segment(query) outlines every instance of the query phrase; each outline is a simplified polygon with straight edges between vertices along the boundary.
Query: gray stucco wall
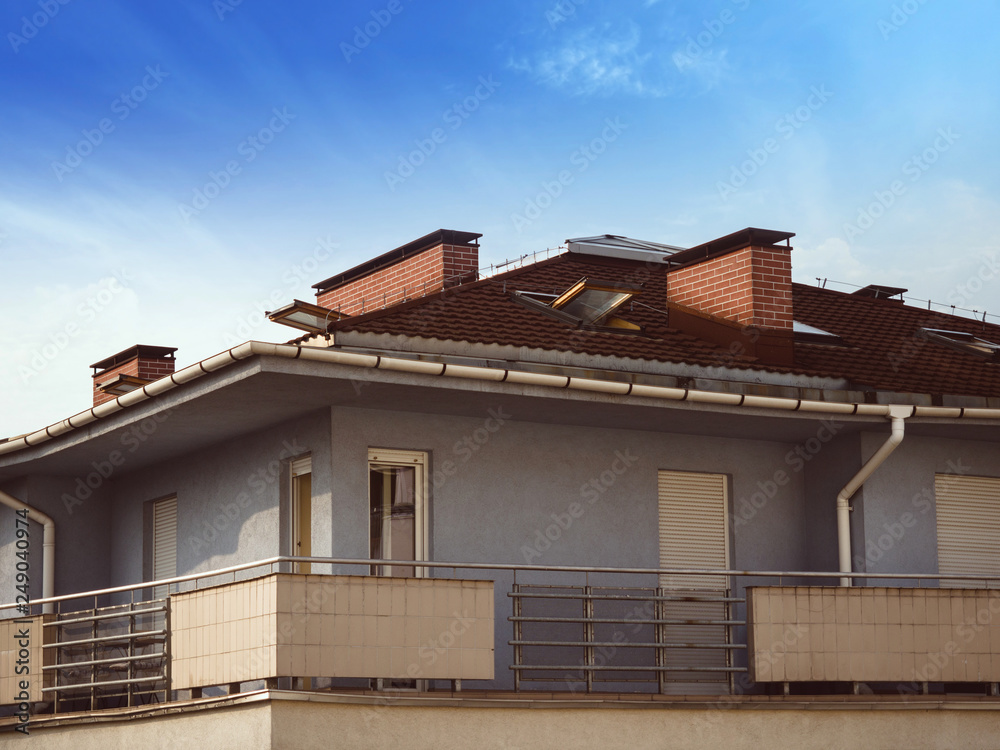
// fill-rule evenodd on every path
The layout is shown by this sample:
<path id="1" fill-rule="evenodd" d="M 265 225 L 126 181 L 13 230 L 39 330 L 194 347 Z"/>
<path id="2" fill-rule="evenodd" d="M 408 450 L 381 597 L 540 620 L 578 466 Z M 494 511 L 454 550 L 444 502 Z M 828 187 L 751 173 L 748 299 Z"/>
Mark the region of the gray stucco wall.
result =
<path id="1" fill-rule="evenodd" d="M 1000 477 L 1000 452 L 995 444 L 956 440 L 932 439 L 908 435 L 885 463 L 865 484 L 863 509 L 865 529 L 864 548 L 854 550 L 856 556 L 863 555 L 867 571 L 891 573 L 937 573 L 937 534 L 934 494 L 934 475 L 947 473 L 960 475 Z M 885 435 L 866 433 L 862 439 L 865 459 L 875 452 L 885 439 Z"/>
<path id="2" fill-rule="evenodd" d="M 76 477 L 30 476 L 3 486 L 4 490 L 23 502 L 49 515 L 55 523 L 56 552 L 55 593 L 60 594 L 97 589 L 108 585 L 110 566 L 108 551 L 110 541 L 107 498 L 110 492 L 110 483 L 101 474 L 98 467 L 90 465 Z M 0 505 L 0 603 L 14 602 L 17 554 L 14 510 Z M 42 570 L 43 526 L 32 521 L 29 526 L 30 598 L 39 599 L 42 593 Z"/>
<path id="3" fill-rule="evenodd" d="M 110 522 L 112 530 L 111 563 L 113 586 L 143 581 L 144 561 L 148 568 L 148 540 L 144 538 L 144 506 L 152 501 L 176 494 L 178 505 L 177 575 L 220 568 L 271 557 L 287 551 L 282 545 L 288 534 L 281 534 L 279 502 L 287 499 L 288 460 L 297 455 L 312 452 L 314 506 L 321 515 L 329 513 L 330 477 L 329 411 L 323 410 L 208 450 L 204 450 L 124 476 L 115 481 Z"/>
<path id="4" fill-rule="evenodd" d="M 844 434 L 840 433 L 822 446 L 805 468 L 805 485 L 806 495 L 804 500 L 806 519 L 804 534 L 808 541 L 807 563 L 810 570 L 823 571 L 836 571 L 839 567 L 839 558 L 837 534 L 836 496 L 861 467 L 861 439 L 859 433 Z M 854 502 L 861 503 L 859 496 Z M 855 512 L 852 516 L 861 515 Z"/>

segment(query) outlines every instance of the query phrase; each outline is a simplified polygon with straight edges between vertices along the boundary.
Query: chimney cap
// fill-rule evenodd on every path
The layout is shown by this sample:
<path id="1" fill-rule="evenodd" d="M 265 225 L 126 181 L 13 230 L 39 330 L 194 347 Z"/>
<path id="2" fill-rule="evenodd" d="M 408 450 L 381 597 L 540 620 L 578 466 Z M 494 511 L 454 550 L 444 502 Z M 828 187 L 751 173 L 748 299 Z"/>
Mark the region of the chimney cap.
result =
<path id="1" fill-rule="evenodd" d="M 773 230 L 752 228 L 747 228 L 676 253 L 667 258 L 667 262 L 672 266 L 683 265 L 727 254 L 750 246 L 771 247 L 780 242 L 789 240 L 795 233 Z"/>
<path id="2" fill-rule="evenodd" d="M 468 245 L 482 236 L 483 234 L 453 230 L 439 229 L 367 261 L 346 271 L 313 285 L 318 295 L 369 274 L 374 271 L 435 246 L 444 244 L 455 245 Z"/>
<path id="3" fill-rule="evenodd" d="M 135 345 L 120 352 L 91 365 L 95 371 L 103 371 L 122 364 L 138 357 L 151 358 L 172 358 L 178 348 L 144 345 Z"/>

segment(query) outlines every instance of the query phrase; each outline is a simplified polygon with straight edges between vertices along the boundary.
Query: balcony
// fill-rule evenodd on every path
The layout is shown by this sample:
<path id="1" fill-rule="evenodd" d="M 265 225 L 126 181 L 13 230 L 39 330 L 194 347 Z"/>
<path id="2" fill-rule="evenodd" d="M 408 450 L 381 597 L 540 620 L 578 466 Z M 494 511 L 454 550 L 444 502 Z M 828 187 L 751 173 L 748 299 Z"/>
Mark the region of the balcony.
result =
<path id="1" fill-rule="evenodd" d="M 1000 579 L 883 574 L 878 580 L 899 585 L 844 588 L 829 585 L 841 574 L 524 566 L 465 563 L 416 563 L 424 577 L 367 576 L 372 560 L 285 557 L 172 579 L 52 598 L 55 613 L 41 615 L 39 602 L 15 621 L 13 605 L 3 605 L 0 626 L 0 705 L 32 704 L 36 716 L 151 706 L 280 689 L 334 693 L 411 690 L 412 695 L 562 697 L 594 694 L 662 700 L 701 695 L 705 705 L 806 695 L 895 697 L 915 693 L 996 696 L 1000 672 Z M 26 675 L 14 675 L 19 657 L 29 666 Z M 310 574 L 289 573 L 300 563 L 310 563 Z M 26 657 L 16 636 L 28 630 Z"/>

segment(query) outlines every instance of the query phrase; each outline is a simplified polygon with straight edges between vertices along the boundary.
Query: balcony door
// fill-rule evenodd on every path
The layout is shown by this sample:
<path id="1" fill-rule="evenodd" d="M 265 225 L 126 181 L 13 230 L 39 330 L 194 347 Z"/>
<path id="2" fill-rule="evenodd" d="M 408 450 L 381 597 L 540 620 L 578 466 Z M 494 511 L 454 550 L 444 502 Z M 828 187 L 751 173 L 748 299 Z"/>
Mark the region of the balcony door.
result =
<path id="1" fill-rule="evenodd" d="M 311 545 L 312 530 L 311 518 L 312 514 L 311 505 L 311 456 L 306 456 L 292 461 L 290 466 L 291 484 L 291 521 L 290 525 L 291 533 L 290 555 L 300 557 L 308 557 L 312 556 Z M 311 573 L 311 563 L 294 563 L 293 572 L 305 574 Z"/>
<path id="2" fill-rule="evenodd" d="M 369 528 L 370 555 L 372 559 L 410 561 L 427 559 L 427 501 L 428 493 L 427 470 L 427 454 L 422 452 L 378 449 L 370 449 L 368 458 L 370 519 Z M 411 565 L 372 565 L 372 574 L 378 575 L 422 577 L 425 569 Z"/>

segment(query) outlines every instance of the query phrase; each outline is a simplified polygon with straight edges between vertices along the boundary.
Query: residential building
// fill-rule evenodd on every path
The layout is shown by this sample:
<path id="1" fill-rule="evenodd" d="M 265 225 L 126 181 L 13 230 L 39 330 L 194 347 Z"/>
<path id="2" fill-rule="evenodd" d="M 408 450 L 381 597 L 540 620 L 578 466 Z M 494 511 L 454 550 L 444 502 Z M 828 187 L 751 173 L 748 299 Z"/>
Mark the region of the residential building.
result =
<path id="1" fill-rule="evenodd" d="M 879 746 L 991 745 L 1000 730 L 1000 377 L 1000 326 L 906 303 L 904 288 L 871 285 L 852 293 L 793 283 L 791 233 L 748 228 L 689 249 L 609 235 L 568 240 L 565 247 L 482 273 L 477 233 L 439 230 L 318 283 L 315 302 L 293 301 L 270 316 L 302 334 L 288 343 L 249 342 L 178 370 L 173 347 L 139 345 L 94 363 L 94 406 L 57 424 L 0 443 L 0 599 L 9 603 L 0 622 L 0 730 L 15 732 L 25 707 L 30 740 L 50 748 L 135 743 L 232 747 L 442 747 L 661 746 L 665 735 L 679 746 L 755 746 L 779 733 L 790 747 Z M 32 604 L 17 612 L 18 585 Z"/>

